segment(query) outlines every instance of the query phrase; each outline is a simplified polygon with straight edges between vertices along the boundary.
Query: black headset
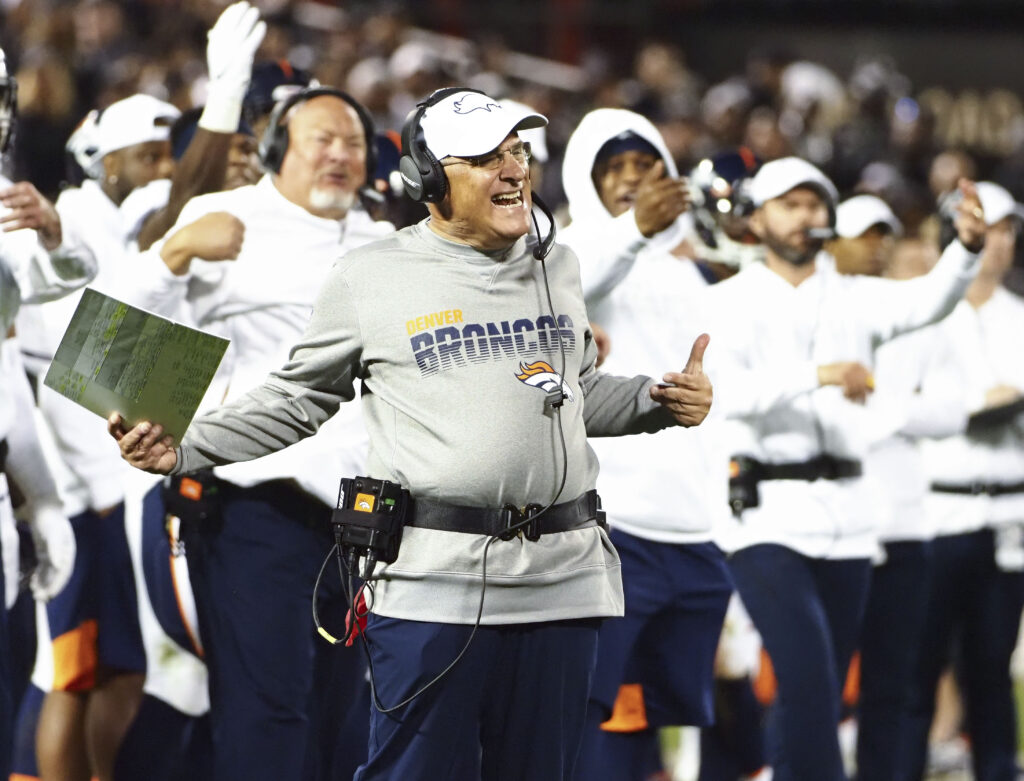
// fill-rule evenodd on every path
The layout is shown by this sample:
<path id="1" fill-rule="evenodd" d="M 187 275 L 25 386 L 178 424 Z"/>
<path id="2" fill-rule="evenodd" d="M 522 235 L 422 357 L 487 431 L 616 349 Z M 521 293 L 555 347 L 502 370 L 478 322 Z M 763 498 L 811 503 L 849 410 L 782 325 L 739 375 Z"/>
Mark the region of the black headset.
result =
<path id="1" fill-rule="evenodd" d="M 427 110 L 451 95 L 463 92 L 486 94 L 479 90 L 461 87 L 449 87 L 436 90 L 412 110 L 404 123 L 401 137 L 403 154 L 400 159 L 399 170 L 407 194 L 413 201 L 421 203 L 436 203 L 442 201 L 449 191 L 449 183 L 443 167 L 427 146 L 421 124 L 422 118 Z"/>
<path id="2" fill-rule="evenodd" d="M 377 152 L 374 123 L 370 114 L 359 102 L 343 91 L 329 87 L 311 87 L 300 90 L 277 103 L 270 116 L 269 122 L 259 143 L 258 150 L 260 161 L 268 171 L 275 173 L 279 172 L 289 145 L 287 114 L 296 105 L 320 96 L 333 96 L 341 99 L 351 106 L 359 116 L 366 142 L 366 186 L 372 186 L 377 164 Z"/>
<path id="3" fill-rule="evenodd" d="M 463 87 L 447 87 L 435 91 L 410 112 L 404 124 L 401 136 L 402 148 L 399 170 L 407 195 L 414 201 L 420 203 L 436 203 L 442 201 L 449 191 L 449 182 L 441 163 L 428 148 L 421 125 L 422 118 L 427 110 L 453 94 L 467 92 L 487 95 L 480 90 Z M 549 219 L 549 230 L 545 237 L 540 239 L 540 227 L 534 215 L 534 224 L 538 234 L 538 243 L 533 252 L 535 259 L 544 260 L 551 250 L 555 239 L 555 221 L 551 211 L 536 192 L 532 192 L 532 201 Z"/>

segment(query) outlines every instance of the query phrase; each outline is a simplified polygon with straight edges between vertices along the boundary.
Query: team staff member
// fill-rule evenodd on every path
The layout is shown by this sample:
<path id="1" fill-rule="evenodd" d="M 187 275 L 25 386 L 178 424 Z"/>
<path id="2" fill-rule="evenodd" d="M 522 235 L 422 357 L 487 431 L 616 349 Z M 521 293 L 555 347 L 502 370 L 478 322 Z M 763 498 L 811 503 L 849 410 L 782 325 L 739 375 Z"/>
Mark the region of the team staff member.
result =
<path id="1" fill-rule="evenodd" d="M 186 472 L 205 465 L 257 458 L 309 436 L 355 394 L 354 379 L 363 381 L 363 409 L 370 435 L 369 475 L 403 484 L 416 499 L 396 563 L 380 568 L 368 629 L 381 704 L 394 705 L 432 680 L 460 652 L 473 629 L 481 599 L 483 555 L 505 504 L 555 503 L 535 540 L 523 535 L 489 545 L 482 624 L 461 662 L 428 690 L 394 715 L 372 714 L 370 757 L 357 779 L 517 778 L 570 780 L 578 749 L 594 660 L 599 619 L 623 612 L 618 558 L 598 524 L 594 488 L 598 464 L 585 436 L 633 433 L 701 422 L 710 408 L 711 388 L 700 367 L 707 336 L 695 342 L 686 371 L 664 375 L 675 387 L 659 388 L 648 377 L 620 378 L 597 373 L 575 256 L 556 244 L 541 265 L 530 230 L 532 200 L 525 148 L 515 131 L 546 123 L 540 115 L 510 111 L 482 93 L 457 89 L 438 92 L 418 107 L 406 125 L 404 171 L 418 196 L 431 198 L 429 219 L 343 258 L 331 271 L 309 325 L 287 364 L 256 389 L 196 421 L 180 449 L 174 450 L 159 426 L 144 422 L 125 434 L 115 412 L 109 425 L 127 460 L 144 469 Z M 547 401 L 552 390 L 563 402 L 557 413 Z"/>
<path id="2" fill-rule="evenodd" d="M 354 650 L 340 653 L 318 640 L 307 619 L 315 575 L 331 544 L 328 523 L 340 476 L 365 470 L 366 435 L 355 407 L 332 420 L 324 434 L 281 454 L 249 464 L 217 469 L 212 482 L 221 498 L 221 519 L 212 523 L 185 522 L 183 530 L 210 683 L 210 710 L 214 739 L 214 779 L 290 779 L 340 777 L 355 770 L 359 757 L 353 752 L 338 761 L 353 763 L 333 768 L 325 755 L 339 741 L 321 708 L 348 706 L 363 683 L 362 657 Z M 232 341 L 203 404 L 208 409 L 236 399 L 287 359 L 288 348 L 300 338 L 321 285 L 338 256 L 394 231 L 389 223 L 374 223 L 360 205 L 359 194 L 372 168 L 370 150 L 373 130 L 363 109 L 332 88 L 319 88 L 296 93 L 279 105 L 261 144 L 263 163 L 269 172 L 257 184 L 193 199 L 185 207 L 173 231 L 139 259 L 139 273 L 122 296 L 149 310 L 181 316 Z M 314 658 L 318 664 L 340 664 L 350 679 L 343 692 L 314 691 Z M 365 719 L 356 748 L 365 752 Z"/>
<path id="3" fill-rule="evenodd" d="M 96 275 L 96 259 L 62 222 L 54 208 L 29 182 L 14 184 L 0 174 L 0 339 L 3 343 L 0 361 L 0 526 L 3 541 L 0 580 L 0 775 L 6 777 L 9 770 L 14 717 L 6 609 L 16 598 L 18 582 L 18 547 L 7 481 L 15 483 L 26 500 L 40 565 L 31 581 L 36 598 L 45 601 L 59 593 L 71 575 L 75 556 L 75 537 L 61 507 L 54 482 L 43 458 L 31 413 L 31 397 L 14 344 L 7 337 L 22 302 L 43 301 L 63 296 L 89 282 Z M 17 83 L 7 72 L 5 55 L 0 48 L 0 158 L 7 152 L 17 115 Z"/>
<path id="4" fill-rule="evenodd" d="M 37 629 L 44 643 L 81 648 L 80 653 L 58 654 L 56 667 L 39 664 L 32 679 L 46 693 L 38 717 L 39 729 L 31 730 L 35 710 L 22 709 L 20 735 L 38 733 L 42 738 L 33 745 L 19 745 L 15 758 L 17 772 L 31 771 L 35 753 L 41 778 L 110 779 L 118 747 L 131 722 L 142 695 L 146 661 L 138 626 L 136 593 L 124 525 L 124 468 L 115 449 L 107 447 L 96 417 L 38 381 L 37 401 L 46 428 L 56 445 L 52 468 L 78 540 L 77 576 L 61 596 L 47 607 L 47 621 Z M 78 234 L 94 254 L 100 267 L 92 286 L 105 291 L 123 275 L 133 273 L 119 206 L 132 190 L 171 173 L 169 130 L 179 111 L 172 105 L 140 93 L 114 103 L 103 112 L 92 133 L 91 179 L 62 192 L 55 204 L 63 223 Z M 81 297 L 75 294 L 51 303 L 23 308 L 18 319 L 19 340 L 27 368 L 38 380 L 43 377 Z"/>
<path id="5" fill-rule="evenodd" d="M 858 776 L 863 779 L 906 779 L 906 730 L 912 679 L 917 671 L 931 567 L 931 528 L 924 507 L 928 484 L 918 442 L 924 437 L 944 437 L 959 431 L 967 411 L 967 399 L 960 382 L 951 381 L 924 383 L 924 378 L 946 363 L 946 352 L 938 325 L 906 334 L 884 344 L 877 351 L 874 372 L 876 389 L 867 403 L 867 424 L 873 432 L 871 443 L 863 461 L 865 481 L 869 481 L 882 555 L 873 568 L 860 645 L 860 694 L 858 704 L 857 757 Z M 886 203 L 873 195 L 857 195 L 837 207 L 836 240 L 827 245 L 841 274 L 891 277 L 892 255 L 903 227 Z"/>
<path id="6" fill-rule="evenodd" d="M 1004 188 L 983 181 L 977 185 L 987 224 L 985 246 L 978 275 L 953 314 L 939 326 L 950 353 L 945 372 L 926 375 L 922 388 L 954 386 L 966 390 L 970 410 L 989 412 L 970 421 L 960 414 L 958 434 L 924 442 L 923 456 L 930 487 L 924 506 L 937 533 L 933 543 L 933 576 L 929 581 L 923 633 L 915 668 L 908 745 L 911 765 L 904 779 L 920 779 L 923 775 L 937 679 L 950 660 L 950 648 L 955 648 L 966 707 L 966 727 L 970 738 L 974 777 L 986 781 L 1016 779 L 1016 720 L 1009 662 L 1016 641 L 1024 599 L 1024 422 L 1018 402 L 1024 389 L 1024 369 L 1019 340 L 1024 326 L 1024 301 L 1001 285 L 1013 262 L 1019 220 L 1012 196 Z"/>
<path id="7" fill-rule="evenodd" d="M 669 725 L 707 726 L 713 719 L 712 687 L 715 652 L 732 586 L 722 552 L 711 540 L 712 519 L 724 509 L 725 464 L 708 453 L 705 426 L 695 429 L 673 428 L 654 435 L 591 441 L 602 467 L 598 485 L 612 529 L 610 536 L 622 561 L 625 620 L 605 622 L 600 631 L 598 661 L 589 705 L 587 731 L 576 776 L 581 780 L 643 778 L 661 768 L 644 765 L 658 755 L 657 728 Z M 681 344 L 690 344 L 702 331 L 702 303 L 709 284 L 695 263 L 670 253 L 687 233 L 688 193 L 659 132 L 646 118 L 626 110 L 598 109 L 585 115 L 567 143 L 562 176 L 573 223 L 559 237 L 579 256 L 583 293 L 590 318 L 605 328 L 615 343 L 603 370 L 627 376 L 669 364 Z M 639 714 L 631 720 L 621 715 L 608 721 L 616 704 L 618 714 Z"/>
<path id="8" fill-rule="evenodd" d="M 751 181 L 750 194 L 756 208 L 749 225 L 765 246 L 765 265 L 754 265 L 709 290 L 709 305 L 723 340 L 711 370 L 721 388 L 722 413 L 731 418 L 729 436 L 735 465 L 730 481 L 730 498 L 736 519 L 722 534 L 723 543 L 734 552 L 729 562 L 739 592 L 773 662 L 779 685 L 772 765 L 779 781 L 838 781 L 845 778 L 837 739 L 841 686 L 860 631 L 872 557 L 877 548 L 868 498 L 859 475 L 865 447 L 862 401 L 870 391 L 874 348 L 887 340 L 940 319 L 952 310 L 972 278 L 985 231 L 974 187 L 968 184 L 958 224 L 959 237 L 928 276 L 905 282 L 840 276 L 809 230 L 827 230 L 836 196 L 832 183 L 812 165 L 794 157 L 766 163 Z"/>
<path id="9" fill-rule="evenodd" d="M 25 775 L 68 779 L 111 778 L 129 724 L 144 735 L 144 725 L 135 718 L 144 690 L 181 708 L 197 689 L 206 701 L 206 681 L 200 664 L 198 676 L 181 676 L 169 686 L 161 679 L 170 670 L 181 670 L 182 652 L 161 641 L 158 653 L 147 656 L 146 616 L 149 607 L 139 562 L 139 529 L 133 526 L 132 510 L 121 503 L 130 483 L 115 449 L 107 447 L 92 415 L 46 387 L 39 388 L 39 404 L 58 447 L 48 450 L 56 473 L 65 477 L 60 486 L 78 536 L 78 555 L 73 583 L 48 608 L 38 627 L 41 643 L 30 693 L 20 711 L 14 770 Z M 237 123 L 254 52 L 264 32 L 257 11 L 242 1 L 227 8 L 210 31 L 207 55 L 210 77 L 207 101 L 192 148 L 181 165 L 171 166 L 169 137 L 178 109 L 146 95 L 137 95 L 90 114 L 69 141 L 90 177 L 80 188 L 67 189 L 58 200 L 58 210 L 86 236 L 102 266 L 93 286 L 108 292 L 133 271 L 136 203 L 162 198 L 164 229 L 172 223 L 188 194 L 225 177 L 226 151 Z M 78 302 L 76 298 L 29 310 L 19 322 L 29 364 L 41 377 Z M 175 743 L 162 723 L 159 759 L 166 765 Z M 61 651 L 70 646 L 82 649 L 77 655 Z"/>

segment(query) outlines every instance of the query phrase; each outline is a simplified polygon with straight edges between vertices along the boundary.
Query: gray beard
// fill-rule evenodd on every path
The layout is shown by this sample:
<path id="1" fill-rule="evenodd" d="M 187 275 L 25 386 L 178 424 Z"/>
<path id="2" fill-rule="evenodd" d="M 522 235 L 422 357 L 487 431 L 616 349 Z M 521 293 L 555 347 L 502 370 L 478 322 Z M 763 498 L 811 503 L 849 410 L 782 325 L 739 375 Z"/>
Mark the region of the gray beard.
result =
<path id="1" fill-rule="evenodd" d="M 351 209 L 355 202 L 356 198 L 356 193 L 331 190 L 326 190 L 318 188 L 313 188 L 310 193 L 310 204 L 315 208 L 319 210 L 336 209 L 346 212 Z"/>
<path id="2" fill-rule="evenodd" d="M 810 241 L 806 249 L 797 248 L 786 243 L 770 231 L 766 231 L 763 242 L 773 253 L 783 260 L 795 266 L 803 266 L 813 261 L 824 245 L 824 241 L 818 239 Z"/>

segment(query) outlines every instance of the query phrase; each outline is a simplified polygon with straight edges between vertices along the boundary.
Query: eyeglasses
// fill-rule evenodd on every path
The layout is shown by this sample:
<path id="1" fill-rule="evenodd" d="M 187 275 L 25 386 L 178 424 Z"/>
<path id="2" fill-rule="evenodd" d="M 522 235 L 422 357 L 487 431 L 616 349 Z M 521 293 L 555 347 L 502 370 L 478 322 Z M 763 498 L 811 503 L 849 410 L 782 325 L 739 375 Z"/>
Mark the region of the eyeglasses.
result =
<path id="1" fill-rule="evenodd" d="M 531 148 L 529 142 L 520 142 L 504 150 L 499 149 L 492 153 L 486 155 L 456 159 L 442 163 L 443 167 L 459 164 L 464 164 L 490 171 L 497 171 L 504 167 L 505 155 L 509 154 L 518 164 L 526 166 L 531 158 Z"/>

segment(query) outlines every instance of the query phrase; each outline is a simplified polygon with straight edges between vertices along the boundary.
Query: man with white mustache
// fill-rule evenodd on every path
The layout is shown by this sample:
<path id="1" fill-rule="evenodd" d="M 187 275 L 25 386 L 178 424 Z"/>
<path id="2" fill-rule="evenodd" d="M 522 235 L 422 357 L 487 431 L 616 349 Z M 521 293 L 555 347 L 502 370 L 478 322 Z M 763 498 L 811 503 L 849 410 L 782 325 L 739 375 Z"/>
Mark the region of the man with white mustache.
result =
<path id="1" fill-rule="evenodd" d="M 329 519 L 340 475 L 364 472 L 367 439 L 356 404 L 347 407 L 326 426 L 330 433 L 254 463 L 216 469 L 201 480 L 206 495 L 220 496 L 220 519 L 182 520 L 210 684 L 216 779 L 301 779 L 342 777 L 353 772 L 361 756 L 351 751 L 335 765 L 313 750 L 337 740 L 318 737 L 328 725 L 318 723 L 319 703 L 311 707 L 315 652 L 333 650 L 318 640 L 308 620 L 309 601 L 318 568 L 331 545 Z M 294 94 L 278 105 L 260 144 L 260 157 L 267 174 L 256 184 L 191 199 L 168 236 L 140 256 L 140 279 L 128 280 L 121 297 L 147 309 L 194 322 L 198 326 L 232 340 L 201 408 L 207 410 L 235 400 L 283 362 L 307 325 L 316 296 L 335 261 L 350 250 L 393 232 L 392 224 L 372 221 L 358 200 L 374 169 L 373 126 L 367 112 L 347 94 L 318 86 Z M 360 656 L 334 652 L 330 663 L 352 664 L 352 680 L 329 694 L 348 705 L 362 680 Z M 362 750 L 365 733 L 351 738 Z"/>

